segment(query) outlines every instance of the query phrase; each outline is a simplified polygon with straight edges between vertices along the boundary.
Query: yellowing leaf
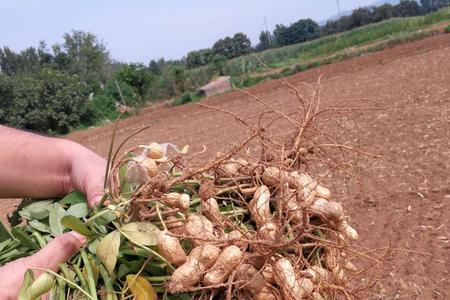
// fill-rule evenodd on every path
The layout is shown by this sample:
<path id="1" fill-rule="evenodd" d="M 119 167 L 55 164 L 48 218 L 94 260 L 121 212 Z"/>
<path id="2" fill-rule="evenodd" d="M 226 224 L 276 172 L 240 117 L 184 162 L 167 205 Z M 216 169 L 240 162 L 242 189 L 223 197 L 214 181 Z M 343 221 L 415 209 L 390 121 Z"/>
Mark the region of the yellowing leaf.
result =
<path id="1" fill-rule="evenodd" d="M 150 283 L 144 278 L 140 276 L 134 275 L 127 275 L 126 280 L 127 285 L 132 293 L 136 300 L 156 300 L 157 296 L 156 292 Z"/>
<path id="2" fill-rule="evenodd" d="M 147 246 L 152 246 L 157 245 L 157 234 L 160 230 L 154 225 L 149 223 L 139 222 L 135 222 L 133 223 L 129 223 L 121 227 L 120 230 L 126 238 L 127 238 L 133 243 L 142 245 Z"/>
<path id="3" fill-rule="evenodd" d="M 96 254 L 100 259 L 104 265 L 107 270 L 109 274 L 112 274 L 114 270 L 117 261 L 117 257 L 119 252 L 120 242 L 120 233 L 117 231 L 113 231 L 103 238 L 99 243 L 96 250 Z"/>

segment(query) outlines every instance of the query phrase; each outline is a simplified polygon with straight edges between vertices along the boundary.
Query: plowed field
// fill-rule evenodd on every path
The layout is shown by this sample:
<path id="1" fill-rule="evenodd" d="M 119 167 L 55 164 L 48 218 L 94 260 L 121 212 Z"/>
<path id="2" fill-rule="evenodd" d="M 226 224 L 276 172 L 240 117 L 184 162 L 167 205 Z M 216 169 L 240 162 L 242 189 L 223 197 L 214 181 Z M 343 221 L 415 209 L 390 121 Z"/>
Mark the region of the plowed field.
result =
<path id="1" fill-rule="evenodd" d="M 321 74 L 322 101 L 326 106 L 342 100 L 362 101 L 372 100 L 385 109 L 361 111 L 352 115 L 359 125 L 361 145 L 366 152 L 377 153 L 380 157 L 362 157 L 360 164 L 365 195 L 343 199 L 345 209 L 360 236 L 360 243 L 366 248 L 378 248 L 389 247 L 396 249 L 384 264 L 380 279 L 371 294 L 370 299 L 450 299 L 450 78 L 450 35 L 443 34 L 420 41 L 410 43 L 380 52 L 321 67 L 297 74 L 287 79 L 294 84 L 304 82 L 315 83 Z M 152 141 L 191 145 L 193 151 L 199 151 L 206 145 L 205 157 L 213 157 L 217 152 L 226 150 L 243 137 L 243 129 L 232 117 L 191 104 L 173 108 L 164 106 L 143 109 L 138 116 L 123 120 L 117 138 L 122 139 L 143 126 L 152 125 L 149 130 L 130 140 L 129 146 Z M 203 103 L 220 107 L 236 113 L 245 118 L 255 117 L 264 108 L 242 93 L 233 92 L 206 99 Z M 288 111 L 296 106 L 296 101 L 288 89 L 277 81 L 270 81 L 247 89 L 262 100 Z M 81 143 L 106 157 L 112 126 L 108 126 L 75 132 L 67 137 Z"/>

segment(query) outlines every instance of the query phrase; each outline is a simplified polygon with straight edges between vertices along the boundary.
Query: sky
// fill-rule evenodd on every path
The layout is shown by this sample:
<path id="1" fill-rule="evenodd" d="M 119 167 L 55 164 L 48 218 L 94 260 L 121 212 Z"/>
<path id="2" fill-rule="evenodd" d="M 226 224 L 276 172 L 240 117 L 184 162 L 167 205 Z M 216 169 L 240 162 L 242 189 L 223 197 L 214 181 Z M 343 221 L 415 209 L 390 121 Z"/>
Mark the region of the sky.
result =
<path id="1" fill-rule="evenodd" d="M 113 59 L 124 62 L 141 62 L 147 64 L 152 59 L 163 57 L 167 59 L 178 59 L 186 55 L 189 51 L 210 47 L 219 39 L 241 31 L 248 35 L 254 46 L 258 41 L 259 33 L 265 28 L 264 17 L 271 32 L 277 23 L 288 25 L 302 18 L 311 18 L 316 21 L 322 21 L 337 13 L 336 0 L 226 0 L 222 1 L 200 0 L 127 0 L 0 0 L 0 47 L 7 46 L 14 50 L 19 51 L 30 46 L 37 46 L 40 40 L 44 40 L 50 45 L 61 42 L 63 34 L 73 29 L 92 32 L 107 46 Z M 375 0 L 340 0 L 341 11 L 350 10 L 358 7 L 371 5 Z"/>

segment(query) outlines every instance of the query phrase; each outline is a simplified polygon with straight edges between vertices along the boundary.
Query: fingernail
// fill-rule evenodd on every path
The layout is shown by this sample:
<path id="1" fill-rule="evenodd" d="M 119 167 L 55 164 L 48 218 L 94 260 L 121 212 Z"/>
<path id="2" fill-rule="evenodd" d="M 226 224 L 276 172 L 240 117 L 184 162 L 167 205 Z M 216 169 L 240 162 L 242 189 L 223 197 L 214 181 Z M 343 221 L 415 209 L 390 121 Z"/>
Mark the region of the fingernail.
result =
<path id="1" fill-rule="evenodd" d="M 87 238 L 85 236 L 78 233 L 74 231 L 71 231 L 67 234 L 69 234 L 77 239 L 81 244 L 85 244 L 87 242 Z"/>
<path id="2" fill-rule="evenodd" d="M 97 196 L 95 197 L 94 197 L 89 201 L 91 206 L 93 207 L 99 205 L 101 203 L 102 197 L 103 196 Z"/>

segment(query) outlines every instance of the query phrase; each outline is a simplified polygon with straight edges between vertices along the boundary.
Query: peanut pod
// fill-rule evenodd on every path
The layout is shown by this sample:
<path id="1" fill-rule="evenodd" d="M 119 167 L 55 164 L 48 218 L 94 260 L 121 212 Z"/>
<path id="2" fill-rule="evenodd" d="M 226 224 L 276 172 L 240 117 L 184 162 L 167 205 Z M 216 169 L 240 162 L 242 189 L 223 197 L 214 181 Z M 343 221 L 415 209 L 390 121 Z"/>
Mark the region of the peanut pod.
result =
<path id="1" fill-rule="evenodd" d="M 277 299 L 270 289 L 267 285 L 264 279 L 262 274 L 253 266 L 249 264 L 244 263 L 238 267 L 235 277 L 236 281 L 243 281 L 239 285 L 241 288 L 246 290 L 253 295 L 254 300 L 275 300 Z"/>
<path id="2" fill-rule="evenodd" d="M 168 232 L 164 231 L 159 231 L 157 238 L 157 246 L 160 254 L 165 258 L 171 263 L 177 266 L 182 265 L 186 260 L 186 255 L 178 239 L 178 238 L 171 236 Z"/>
<path id="3" fill-rule="evenodd" d="M 260 228 L 272 219 L 272 214 L 270 208 L 270 192 L 268 187 L 262 184 L 256 191 L 253 198 L 249 204 L 249 209 L 253 219 L 256 223 L 259 228 Z"/>
<path id="4" fill-rule="evenodd" d="M 190 204 L 190 196 L 187 194 L 183 194 L 175 192 L 170 192 L 172 193 L 165 194 L 161 196 L 161 201 L 167 205 L 168 206 L 174 208 L 178 208 L 185 211 L 189 208 Z"/>
<path id="5" fill-rule="evenodd" d="M 297 279 L 294 269 L 290 261 L 284 258 L 282 258 L 275 262 L 274 267 L 274 273 L 276 282 L 280 286 L 282 294 L 284 299 L 295 300 L 304 298 L 311 294 L 313 290 L 313 285 L 310 279 L 306 278 L 301 278 Z"/>
<path id="6" fill-rule="evenodd" d="M 188 256 L 186 262 L 175 270 L 167 286 L 169 293 L 176 293 L 189 291 L 194 286 L 201 281 L 205 271 L 213 265 L 217 259 L 220 253 L 220 249 L 213 245 L 205 245 L 199 246 L 193 249 Z"/>
<path id="7" fill-rule="evenodd" d="M 187 222 L 185 226 L 185 234 L 190 237 L 190 239 L 194 245 L 194 246 L 198 246 L 207 243 L 216 239 L 214 232 L 214 227 L 211 221 L 205 217 L 201 215 L 197 214 L 193 214 L 188 217 Z"/>
<path id="8" fill-rule="evenodd" d="M 205 275 L 204 279 L 204 283 L 209 286 L 212 285 L 217 285 L 223 283 L 227 279 L 230 274 L 239 264 L 243 256 L 242 252 L 239 247 L 233 245 L 229 246 L 222 251 L 214 265 L 212 267 L 210 271 Z"/>

